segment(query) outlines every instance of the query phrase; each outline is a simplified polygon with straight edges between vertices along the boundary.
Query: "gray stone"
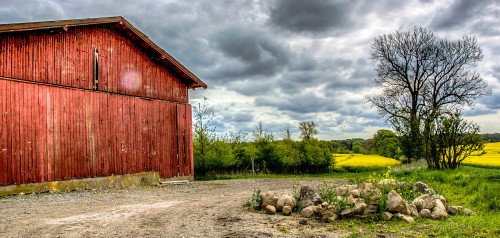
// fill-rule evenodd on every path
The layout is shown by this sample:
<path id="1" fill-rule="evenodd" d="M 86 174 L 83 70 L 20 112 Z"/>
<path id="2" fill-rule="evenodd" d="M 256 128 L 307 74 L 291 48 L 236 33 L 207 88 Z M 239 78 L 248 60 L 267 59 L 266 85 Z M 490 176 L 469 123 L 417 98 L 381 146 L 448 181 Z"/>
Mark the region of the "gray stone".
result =
<path id="1" fill-rule="evenodd" d="M 370 204 L 372 205 L 369 205 L 364 209 L 363 214 L 367 215 L 372 214 L 378 213 L 377 212 L 378 210 L 376 205 Z"/>
<path id="2" fill-rule="evenodd" d="M 337 214 L 333 214 L 332 216 L 325 217 L 324 216 L 323 221 L 327 223 L 331 223 L 335 221 L 338 217 L 338 216 Z"/>
<path id="3" fill-rule="evenodd" d="M 303 217 L 307 218 L 311 218 L 314 214 L 314 208 L 312 208 L 316 206 L 309 206 L 307 207 L 302 210 L 300 215 Z"/>
<path id="4" fill-rule="evenodd" d="M 460 214 L 463 209 L 463 207 L 461 206 L 449 206 L 448 209 L 449 214 L 456 215 L 456 214 Z"/>
<path id="5" fill-rule="evenodd" d="M 393 214 L 389 212 L 386 212 L 382 213 L 382 219 L 387 220 L 391 220 L 393 216 Z"/>
<path id="6" fill-rule="evenodd" d="M 356 203 L 357 203 L 357 201 L 358 199 L 351 195 L 349 195 L 347 199 L 347 204 L 352 205 Z"/>
<path id="7" fill-rule="evenodd" d="M 366 208 L 367 206 L 367 204 L 363 203 L 356 203 L 354 207 L 353 212 L 356 214 L 362 214 Z"/>
<path id="8" fill-rule="evenodd" d="M 274 214 L 276 213 L 276 209 L 275 207 L 271 205 L 267 205 L 265 208 L 267 214 Z"/>
<path id="9" fill-rule="evenodd" d="M 292 208 L 294 208 L 296 203 L 294 197 L 289 195 L 286 195 L 282 196 L 277 199 L 276 206 L 277 211 L 281 211 L 282 210 L 284 206 L 289 206 Z"/>
<path id="10" fill-rule="evenodd" d="M 435 194 L 435 191 L 426 184 L 422 182 L 417 182 L 415 186 L 417 192 L 419 192 L 423 194 Z"/>
<path id="11" fill-rule="evenodd" d="M 473 211 L 467 208 L 465 208 L 463 212 L 464 212 L 465 215 L 470 216 L 474 216 L 475 214 Z"/>
<path id="12" fill-rule="evenodd" d="M 442 204 L 441 200 L 437 199 L 435 202 L 435 205 L 433 209 L 432 208 L 431 218 L 434 219 L 442 219 L 447 217 L 448 215 L 447 210 L 443 203 Z"/>
<path id="13" fill-rule="evenodd" d="M 419 213 L 419 215 L 420 217 L 429 218 L 431 217 L 431 210 L 427 209 L 423 208 L 425 209 L 422 209 Z"/>
<path id="14" fill-rule="evenodd" d="M 399 213 L 397 213 L 396 216 L 397 217 L 400 219 L 405 221 L 409 223 L 413 223 L 414 221 L 413 217 L 411 217 L 411 216 Z"/>
<path id="15" fill-rule="evenodd" d="M 428 209 L 430 210 L 434 208 L 436 200 L 440 199 L 438 197 L 438 196 L 431 194 L 425 194 L 414 199 L 413 203 L 419 210 L 424 209 Z"/>
<path id="16" fill-rule="evenodd" d="M 318 193 L 312 188 L 308 186 L 302 186 L 300 190 L 300 201 L 303 207 L 307 207 L 313 205 L 317 205 L 322 203 L 322 200 Z"/>
<path id="17" fill-rule="evenodd" d="M 392 190 L 387 194 L 387 198 L 386 202 L 388 210 L 389 211 L 393 212 L 408 213 L 407 204 L 406 202 L 396 191 Z"/>
<path id="18" fill-rule="evenodd" d="M 340 215 L 343 217 L 345 217 L 350 216 L 352 212 L 351 211 L 350 207 L 345 208 L 344 210 L 342 210 Z"/>
<path id="19" fill-rule="evenodd" d="M 337 216 L 338 211 L 337 210 L 334 206 L 329 206 L 327 207 L 322 209 L 319 215 L 321 217 L 326 218 L 330 217 Z"/>
<path id="20" fill-rule="evenodd" d="M 359 198 L 361 194 L 360 190 L 359 189 L 355 189 L 350 191 L 350 195 L 354 197 L 355 198 Z"/>
<path id="21" fill-rule="evenodd" d="M 410 215 L 415 216 L 419 216 L 419 213 L 417 208 L 414 204 L 410 204 L 409 203 L 408 208 L 410 212 Z"/>
<path id="22" fill-rule="evenodd" d="M 282 209 L 282 214 L 286 216 L 290 216 L 292 213 L 292 207 L 288 206 L 284 206 Z"/>

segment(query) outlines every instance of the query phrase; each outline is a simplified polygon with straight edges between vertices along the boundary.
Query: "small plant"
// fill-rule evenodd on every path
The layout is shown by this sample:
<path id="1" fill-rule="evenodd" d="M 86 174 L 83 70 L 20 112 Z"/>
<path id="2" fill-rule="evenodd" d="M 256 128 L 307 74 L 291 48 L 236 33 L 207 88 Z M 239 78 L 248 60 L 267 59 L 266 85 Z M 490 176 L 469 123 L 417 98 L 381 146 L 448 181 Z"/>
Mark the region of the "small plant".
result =
<path id="1" fill-rule="evenodd" d="M 300 212 L 302 209 L 302 205 L 300 199 L 300 193 L 302 182 L 301 180 L 298 184 L 295 184 L 293 185 L 292 194 L 295 199 L 296 203 L 296 205 L 293 209 L 294 212 Z"/>
<path id="2" fill-rule="evenodd" d="M 260 210 L 263 201 L 263 197 L 260 189 L 254 189 L 254 191 L 249 201 L 248 202 L 249 207 L 250 207 L 256 210 Z"/>
<path id="3" fill-rule="evenodd" d="M 329 186 L 328 184 L 324 183 L 323 184 L 318 186 L 318 192 L 321 197 L 322 197 L 323 201 L 335 207 L 338 211 L 342 211 L 343 210 L 348 206 L 347 201 L 347 197 L 349 196 L 349 192 L 347 191 L 340 197 L 342 197 L 340 200 L 334 190 L 334 185 Z"/>

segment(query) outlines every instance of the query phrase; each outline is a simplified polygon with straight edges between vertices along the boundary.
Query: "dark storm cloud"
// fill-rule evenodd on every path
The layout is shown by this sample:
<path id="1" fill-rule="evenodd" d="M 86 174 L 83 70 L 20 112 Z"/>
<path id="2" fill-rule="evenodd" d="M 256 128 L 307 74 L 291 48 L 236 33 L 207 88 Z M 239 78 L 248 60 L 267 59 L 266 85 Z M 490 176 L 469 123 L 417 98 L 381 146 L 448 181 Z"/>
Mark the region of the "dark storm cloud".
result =
<path id="1" fill-rule="evenodd" d="M 279 110 L 301 113 L 325 112 L 337 110 L 339 105 L 333 100 L 324 96 L 311 92 L 303 92 L 296 95 L 289 95 L 285 98 L 279 98 L 271 96 L 267 97 L 260 97 L 255 100 L 256 105 L 261 106 L 269 106 L 277 108 Z"/>
<path id="2" fill-rule="evenodd" d="M 442 10 L 436 13 L 430 25 L 432 28 L 440 30 L 448 30 L 451 28 L 461 27 L 472 20 L 474 18 L 478 17 L 482 17 L 482 15 L 489 6 L 491 4 L 495 4 L 495 1 L 483 1 L 461 0 L 456 0 L 449 6 L 444 7 Z"/>
<path id="3" fill-rule="evenodd" d="M 273 75 L 282 69 L 282 67 L 288 63 L 288 50 L 280 43 L 267 36 L 265 32 L 255 30 L 232 27 L 221 31 L 216 34 L 212 40 L 216 46 L 225 56 L 238 62 L 235 68 L 226 68 L 224 72 L 219 72 L 227 77 L 255 75 Z"/>
<path id="4" fill-rule="evenodd" d="M 341 32 L 351 28 L 355 22 L 355 19 L 352 15 L 352 10 L 354 7 L 355 1 L 341 0 L 334 1 L 326 0 L 310 0 L 306 1 L 298 0 L 281 0 L 275 1 L 275 5 L 270 7 L 270 23 L 280 28 L 295 32 L 301 32 L 318 33 L 330 30 Z"/>

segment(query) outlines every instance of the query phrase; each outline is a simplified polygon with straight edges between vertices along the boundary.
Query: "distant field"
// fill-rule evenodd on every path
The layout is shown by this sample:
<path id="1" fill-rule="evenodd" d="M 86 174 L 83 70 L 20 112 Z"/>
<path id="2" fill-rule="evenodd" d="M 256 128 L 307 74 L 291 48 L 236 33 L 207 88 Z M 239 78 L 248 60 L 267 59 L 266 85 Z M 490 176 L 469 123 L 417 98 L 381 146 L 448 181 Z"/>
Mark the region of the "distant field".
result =
<path id="1" fill-rule="evenodd" d="M 500 168 L 500 142 L 495 142 L 497 143 L 489 143 L 485 145 L 485 148 L 486 154 L 480 155 L 474 154 L 463 161 L 463 164 L 472 166 L 483 167 L 487 167 Z"/>
<path id="2" fill-rule="evenodd" d="M 350 170 L 368 170 L 388 168 L 386 167 L 388 166 L 400 165 L 400 162 L 391 158 L 387 158 L 382 156 L 376 155 L 351 154 L 350 154 L 334 154 L 336 164 L 335 165 L 335 169 L 342 169 L 342 168 Z"/>

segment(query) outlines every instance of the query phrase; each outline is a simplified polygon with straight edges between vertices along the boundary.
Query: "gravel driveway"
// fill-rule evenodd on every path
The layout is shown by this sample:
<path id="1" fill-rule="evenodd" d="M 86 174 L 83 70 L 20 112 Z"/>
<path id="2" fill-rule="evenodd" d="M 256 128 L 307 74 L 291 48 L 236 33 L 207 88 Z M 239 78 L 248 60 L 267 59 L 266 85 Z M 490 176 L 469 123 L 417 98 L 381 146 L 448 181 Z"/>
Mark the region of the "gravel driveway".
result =
<path id="1" fill-rule="evenodd" d="M 115 190 L 78 191 L 66 193 L 33 194 L 0 198 L 0 237 L 337 237 L 346 235 L 330 231 L 326 231 L 320 226 L 300 225 L 298 215 L 289 216 L 273 215 L 250 211 L 242 205 L 250 198 L 254 188 L 260 188 L 263 192 L 271 190 L 278 194 L 290 194 L 294 184 L 298 183 L 299 179 L 248 179 L 244 180 L 226 180 L 202 182 L 195 182 L 185 185 L 169 185 L 158 187 L 143 187 Z M 339 183 L 346 183 L 341 180 L 309 179 L 300 179 L 304 184 L 315 186 L 325 181 Z"/>

